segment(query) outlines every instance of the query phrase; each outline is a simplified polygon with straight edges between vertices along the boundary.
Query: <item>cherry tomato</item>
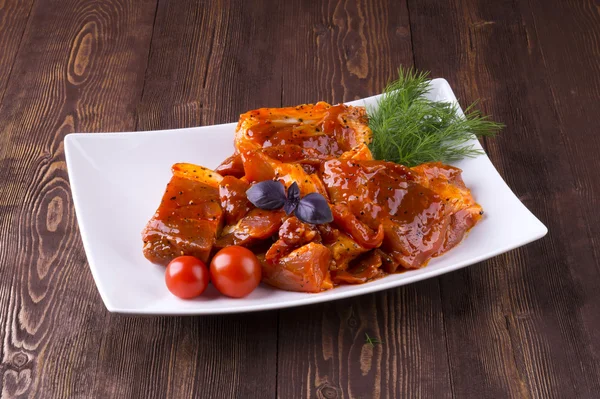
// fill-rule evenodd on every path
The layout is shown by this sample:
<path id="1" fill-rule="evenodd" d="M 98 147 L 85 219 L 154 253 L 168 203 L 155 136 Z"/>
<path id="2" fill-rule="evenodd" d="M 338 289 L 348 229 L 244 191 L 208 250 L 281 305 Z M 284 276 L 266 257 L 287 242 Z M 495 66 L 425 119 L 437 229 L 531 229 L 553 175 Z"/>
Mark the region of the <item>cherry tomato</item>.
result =
<path id="1" fill-rule="evenodd" d="M 213 285 L 222 293 L 228 296 L 236 298 L 244 297 L 253 291 L 257 287 L 261 280 L 261 266 L 259 261 L 255 255 L 249 250 L 240 246 L 230 246 L 220 250 L 213 258 L 210 264 L 210 274 Z"/>
<path id="2" fill-rule="evenodd" d="M 165 280 L 167 287 L 171 293 L 180 298 L 184 299 L 188 299 L 196 297 L 203 293 L 208 286 L 209 278 L 209 272 L 204 262 L 192 256 L 181 256 L 172 260 L 168 265 L 166 269 Z"/>

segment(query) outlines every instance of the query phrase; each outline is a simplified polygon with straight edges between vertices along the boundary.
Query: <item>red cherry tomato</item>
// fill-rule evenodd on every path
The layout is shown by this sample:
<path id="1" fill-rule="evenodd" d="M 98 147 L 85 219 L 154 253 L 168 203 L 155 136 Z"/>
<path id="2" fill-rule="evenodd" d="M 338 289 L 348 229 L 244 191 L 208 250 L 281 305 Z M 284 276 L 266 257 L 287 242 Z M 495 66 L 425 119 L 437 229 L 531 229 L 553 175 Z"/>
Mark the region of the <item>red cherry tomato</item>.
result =
<path id="1" fill-rule="evenodd" d="M 230 246 L 220 250 L 213 258 L 210 265 L 210 274 L 213 285 L 222 293 L 228 296 L 236 298 L 244 297 L 253 291 L 257 287 L 261 280 L 261 264 L 255 255 L 249 250 L 240 246 Z"/>
<path id="2" fill-rule="evenodd" d="M 165 279 L 167 287 L 171 293 L 180 298 L 184 299 L 188 299 L 196 297 L 203 293 L 208 286 L 209 278 L 209 273 L 205 264 L 200 260 L 192 256 L 181 256 L 172 260 L 168 265 L 166 269 Z"/>

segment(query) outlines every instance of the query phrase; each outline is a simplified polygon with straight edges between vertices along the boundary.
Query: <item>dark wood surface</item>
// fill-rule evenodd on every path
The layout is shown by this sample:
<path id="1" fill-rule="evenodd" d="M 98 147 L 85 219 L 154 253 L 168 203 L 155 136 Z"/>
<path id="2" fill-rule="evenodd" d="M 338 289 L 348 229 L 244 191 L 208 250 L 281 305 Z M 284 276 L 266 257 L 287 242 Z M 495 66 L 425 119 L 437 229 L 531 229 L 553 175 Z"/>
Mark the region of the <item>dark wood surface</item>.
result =
<path id="1" fill-rule="evenodd" d="M 95 398 L 391 398 L 395 397 L 462 398 L 600 398 L 600 19 L 600 3 L 589 0 L 454 0 L 360 1 L 0 0 L 0 397 Z M 70 132 L 131 131 L 195 126 L 235 121 L 240 113 L 256 107 L 289 105 L 320 100 L 338 102 L 378 94 L 399 65 L 414 66 L 447 79 L 464 105 L 479 98 L 482 110 L 507 125 L 500 138 L 484 142 L 491 160 L 516 194 L 550 229 L 544 239 L 466 269 L 398 289 L 325 304 L 255 314 L 206 317 L 133 317 L 107 313 L 95 287 L 79 237 L 64 159 L 63 137 Z M 364 334 L 378 338 L 382 344 L 367 345 Z"/>

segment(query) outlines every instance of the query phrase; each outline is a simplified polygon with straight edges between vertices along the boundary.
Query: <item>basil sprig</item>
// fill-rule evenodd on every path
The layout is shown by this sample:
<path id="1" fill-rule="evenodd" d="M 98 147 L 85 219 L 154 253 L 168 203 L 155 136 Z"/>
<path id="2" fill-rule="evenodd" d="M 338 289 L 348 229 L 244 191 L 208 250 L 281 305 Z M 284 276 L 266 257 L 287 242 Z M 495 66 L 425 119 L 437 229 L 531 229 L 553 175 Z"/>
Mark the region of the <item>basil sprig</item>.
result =
<path id="1" fill-rule="evenodd" d="M 273 210 L 283 208 L 287 215 L 294 213 L 297 218 L 305 223 L 314 224 L 321 224 L 328 223 L 333 221 L 333 216 L 328 203 L 324 196 L 316 192 L 308 194 L 301 198 L 299 188 L 297 183 L 293 182 L 288 189 L 286 195 L 284 186 L 281 182 L 268 180 L 261 182 L 255 184 L 245 192 L 249 201 L 258 208 L 268 210 Z"/>

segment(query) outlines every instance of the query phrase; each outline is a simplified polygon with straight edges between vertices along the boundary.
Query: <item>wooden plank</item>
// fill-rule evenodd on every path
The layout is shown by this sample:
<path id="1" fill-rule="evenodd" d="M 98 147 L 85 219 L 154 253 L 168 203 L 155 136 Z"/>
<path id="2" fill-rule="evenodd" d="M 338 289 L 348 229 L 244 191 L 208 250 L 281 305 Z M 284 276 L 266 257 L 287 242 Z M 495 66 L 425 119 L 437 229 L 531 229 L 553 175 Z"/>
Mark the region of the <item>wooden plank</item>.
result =
<path id="1" fill-rule="evenodd" d="M 204 2 L 172 0 L 159 2 L 142 99 L 138 108 L 137 129 L 142 130 L 184 127 L 236 121 L 241 113 L 256 107 L 280 105 L 282 55 L 271 45 L 281 34 L 281 26 L 271 22 L 271 13 L 279 13 L 277 2 Z M 249 398 L 267 398 L 275 396 L 277 343 L 277 312 L 215 317 L 134 319 L 111 316 L 100 347 L 94 395 L 98 397 Z"/>
<path id="2" fill-rule="evenodd" d="M 451 391 L 438 281 L 431 280 L 381 293 L 321 305 L 281 311 L 279 327 L 278 382 L 278 398 L 368 398 L 414 396 L 438 398 L 451 396 Z M 282 104 L 289 105 L 324 100 L 335 103 L 378 94 L 400 65 L 412 66 L 410 30 L 405 2 L 376 1 L 359 3 L 330 1 L 326 2 L 287 2 L 282 25 L 286 31 L 301 32 L 296 36 L 285 36 L 278 44 L 288 63 L 284 66 Z M 373 345 L 367 344 L 365 333 L 384 342 Z"/>
<path id="3" fill-rule="evenodd" d="M 23 37 L 0 110 L 0 256 L 0 355 L 1 397 L 76 397 L 91 396 L 103 330 L 110 327 L 110 322 L 93 282 L 78 235 L 64 159 L 63 137 L 72 131 L 99 131 L 132 130 L 135 124 L 135 105 L 140 99 L 155 9 L 155 1 L 136 2 L 107 0 L 99 2 L 54 0 L 37 2 L 31 12 L 30 24 Z M 131 360 L 141 362 L 140 353 L 127 353 Z M 137 322 L 136 329 L 155 322 L 151 320 Z M 117 385 L 128 386 L 132 382 L 123 380 Z M 11 41 L 18 35 L 15 24 Z"/>
<path id="4" fill-rule="evenodd" d="M 593 238 L 593 217 L 584 212 L 593 180 L 593 165 L 599 142 L 588 139 L 575 145 L 574 141 L 597 129 L 585 130 L 566 133 L 565 119 L 572 121 L 583 111 L 577 107 L 564 107 L 571 99 L 569 76 L 590 76 L 597 48 L 589 39 L 591 30 L 596 37 L 599 29 L 591 29 L 593 8 L 578 14 L 576 7 L 565 8 L 560 1 L 538 3 L 489 2 L 471 0 L 460 2 L 409 1 L 416 66 L 447 78 L 465 104 L 477 98 L 482 98 L 481 108 L 507 125 L 501 137 L 486 143 L 490 157 L 508 183 L 525 204 L 546 223 L 551 233 L 545 239 L 482 264 L 441 278 L 445 321 L 448 338 L 454 391 L 457 396 L 490 397 L 597 397 L 600 391 L 598 367 L 600 312 L 597 289 L 600 283 Z M 584 78 L 578 78 L 578 88 L 584 99 L 597 99 L 597 83 L 586 86 Z M 549 52 L 557 60 L 561 57 L 563 69 L 551 76 L 547 72 Z M 568 60 L 579 59 L 582 47 L 587 54 L 578 70 L 566 71 L 574 65 Z M 555 48 L 554 44 L 565 32 L 578 32 L 561 39 L 563 47 Z M 572 43 L 578 43 L 579 49 L 566 50 Z M 592 103 L 584 105 L 589 112 L 595 107 Z M 564 25 L 566 14 L 571 24 Z M 583 128 L 584 120 L 576 125 Z"/>
<path id="5" fill-rule="evenodd" d="M 576 385 L 575 392 L 581 396 L 600 397 L 600 301 L 598 295 L 598 286 L 600 271 L 600 214 L 595 206 L 600 198 L 600 161 L 598 157 L 600 150 L 600 120 L 597 116 L 600 103 L 600 11 L 598 4 L 591 1 L 554 1 L 551 7 L 540 1 L 533 1 L 523 14 L 527 16 L 527 24 L 535 34 L 555 111 L 562 145 L 569 162 L 573 186 L 579 209 L 575 225 L 571 225 L 562 238 L 572 239 L 572 250 L 579 259 L 573 259 L 569 264 L 577 292 L 571 301 L 570 307 L 576 307 L 577 311 L 574 317 L 579 322 L 573 326 L 570 319 L 561 320 L 561 335 L 571 336 L 565 349 L 571 355 L 570 366 Z M 563 200 L 564 207 L 573 207 Z M 580 323 L 583 328 L 575 331 Z M 561 311 L 571 312 L 569 308 Z M 578 260 L 586 262 L 581 265 Z M 587 236 L 584 240 L 584 230 Z"/>
<path id="6" fill-rule="evenodd" d="M 312 398 L 317 397 L 360 398 L 405 397 L 415 396 L 436 398 L 451 397 L 451 388 L 438 282 L 431 280 L 381 293 L 319 305 L 282 311 L 280 315 L 279 337 L 278 384 L 279 398 Z M 366 341 L 366 334 L 382 342 L 371 345 Z"/>
<path id="7" fill-rule="evenodd" d="M 3 49 L 0 53 L 0 103 L 1 105 L 6 87 L 13 68 L 14 61 L 27 25 L 34 0 L 28 0 L 24 1 L 16 0 L 5 0 L 0 2 L 0 49 Z"/>
<path id="8" fill-rule="evenodd" d="M 405 1 L 395 2 L 379 0 L 358 5 L 353 1 L 308 3 L 304 2 L 287 2 L 282 23 L 286 30 L 297 29 L 301 34 L 284 36 L 278 43 L 288 63 L 283 69 L 283 86 L 282 100 L 285 106 L 320 101 L 335 102 L 350 101 L 380 93 L 387 82 L 396 75 L 397 68 L 402 65 L 412 66 L 412 59 L 409 21 Z"/>
<path id="9" fill-rule="evenodd" d="M 281 25 L 272 21 L 273 16 L 280 13 L 278 2 L 269 0 L 252 4 L 237 0 L 220 2 L 208 2 L 200 6 L 193 1 L 161 1 L 155 29 L 150 62 L 146 76 L 147 82 L 139 109 L 138 130 L 186 127 L 238 121 L 240 114 L 254 108 L 280 105 L 282 55 L 273 44 L 282 36 Z"/>
<path id="10" fill-rule="evenodd" d="M 268 312 L 253 314 L 206 317 L 132 317 L 113 315 L 107 317 L 99 347 L 97 363 L 93 369 L 94 387 L 91 397 L 104 398 L 130 397 L 135 398 L 266 398 L 273 397 L 275 391 L 276 313 Z"/>
<path id="11" fill-rule="evenodd" d="M 537 37 L 537 43 L 555 108 L 563 142 L 569 160 L 576 189 L 585 217 L 587 232 L 591 245 L 589 249 L 593 252 L 596 264 L 600 273 L 600 213 L 594 208 L 600 195 L 600 160 L 598 153 L 600 146 L 600 120 L 597 116 L 600 94 L 600 44 L 600 15 L 598 7 L 592 2 L 579 1 L 555 2 L 552 7 L 542 6 L 542 2 L 536 1 L 530 5 L 535 11 L 529 13 L 528 26 L 532 27 Z"/>

